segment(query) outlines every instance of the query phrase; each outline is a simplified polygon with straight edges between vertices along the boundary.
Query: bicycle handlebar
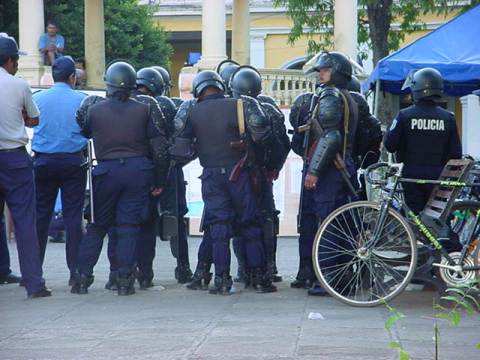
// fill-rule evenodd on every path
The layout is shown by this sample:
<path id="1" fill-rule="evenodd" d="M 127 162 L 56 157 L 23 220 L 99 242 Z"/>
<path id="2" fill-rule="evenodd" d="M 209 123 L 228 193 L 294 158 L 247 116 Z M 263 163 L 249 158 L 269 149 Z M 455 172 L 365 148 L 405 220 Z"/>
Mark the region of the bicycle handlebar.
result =
<path id="1" fill-rule="evenodd" d="M 386 162 L 380 162 L 375 164 L 371 165 L 366 169 L 365 174 L 366 181 L 373 185 L 385 185 L 387 182 L 387 178 L 397 175 L 400 170 L 400 168 L 395 166 L 393 166 Z M 372 171 L 384 167 L 388 168 L 388 170 L 385 174 L 385 175 L 384 179 L 373 179 L 371 176 Z"/>

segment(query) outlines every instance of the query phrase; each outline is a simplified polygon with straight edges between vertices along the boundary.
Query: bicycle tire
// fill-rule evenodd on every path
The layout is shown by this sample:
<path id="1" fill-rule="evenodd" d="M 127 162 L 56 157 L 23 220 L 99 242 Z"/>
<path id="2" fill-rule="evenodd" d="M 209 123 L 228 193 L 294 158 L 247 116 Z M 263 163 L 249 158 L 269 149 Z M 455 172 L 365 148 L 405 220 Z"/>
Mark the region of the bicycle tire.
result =
<path id="1" fill-rule="evenodd" d="M 312 251 L 313 266 L 317 277 L 321 285 L 332 297 L 346 304 L 359 307 L 371 307 L 380 305 L 391 300 L 401 293 L 409 283 L 415 271 L 417 260 L 417 245 L 413 231 L 405 218 L 393 208 L 389 209 L 384 227 L 381 231 L 377 242 L 370 252 L 365 252 L 365 242 L 371 239 L 371 231 L 380 214 L 380 204 L 368 201 L 359 201 L 344 205 L 331 213 L 321 224 L 316 234 Z M 343 228 L 342 222 L 348 225 L 349 220 L 352 223 L 361 219 L 361 230 Z M 335 258 L 335 265 L 328 265 Z M 334 242 L 327 237 L 335 236 Z M 327 252 L 334 255 L 325 257 Z M 362 278 L 369 277 L 364 283 Z M 319 255 L 321 246 L 323 255 Z M 352 286 L 355 289 L 351 297 Z M 382 284 L 385 279 L 385 289 Z M 360 211 L 364 213 L 360 218 Z M 356 296 L 360 290 L 360 297 Z M 392 283 L 397 277 L 398 281 Z M 386 281 L 388 277 L 392 278 Z"/>

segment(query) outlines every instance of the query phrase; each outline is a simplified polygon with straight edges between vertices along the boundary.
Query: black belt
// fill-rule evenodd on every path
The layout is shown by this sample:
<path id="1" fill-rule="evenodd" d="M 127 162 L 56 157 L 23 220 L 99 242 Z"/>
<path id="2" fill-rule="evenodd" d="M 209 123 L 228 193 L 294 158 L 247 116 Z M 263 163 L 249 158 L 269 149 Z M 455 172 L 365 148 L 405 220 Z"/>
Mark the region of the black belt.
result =
<path id="1" fill-rule="evenodd" d="M 37 156 L 42 155 L 50 155 L 55 156 L 62 155 L 72 155 L 83 156 L 83 151 L 79 151 L 71 153 L 63 152 L 49 153 L 35 152 L 36 157 Z"/>
<path id="2" fill-rule="evenodd" d="M 11 149 L 0 149 L 0 152 L 4 153 L 15 152 L 26 152 L 26 150 L 25 146 L 20 146 L 22 147 L 19 147 Z"/>

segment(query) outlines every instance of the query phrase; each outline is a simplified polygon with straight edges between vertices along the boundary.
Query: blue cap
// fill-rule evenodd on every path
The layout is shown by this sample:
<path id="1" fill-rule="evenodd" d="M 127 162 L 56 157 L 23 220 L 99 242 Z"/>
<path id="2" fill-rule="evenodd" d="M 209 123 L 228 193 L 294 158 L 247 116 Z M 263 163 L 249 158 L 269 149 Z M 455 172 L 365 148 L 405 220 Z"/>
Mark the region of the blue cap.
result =
<path id="1" fill-rule="evenodd" d="M 18 49 L 18 46 L 14 38 L 5 33 L 0 33 L 0 55 L 9 56 L 27 55 L 26 54 L 26 53 Z"/>
<path id="2" fill-rule="evenodd" d="M 75 63 L 71 56 L 63 56 L 56 59 L 52 66 L 52 74 L 54 77 L 67 77 L 75 73 Z"/>

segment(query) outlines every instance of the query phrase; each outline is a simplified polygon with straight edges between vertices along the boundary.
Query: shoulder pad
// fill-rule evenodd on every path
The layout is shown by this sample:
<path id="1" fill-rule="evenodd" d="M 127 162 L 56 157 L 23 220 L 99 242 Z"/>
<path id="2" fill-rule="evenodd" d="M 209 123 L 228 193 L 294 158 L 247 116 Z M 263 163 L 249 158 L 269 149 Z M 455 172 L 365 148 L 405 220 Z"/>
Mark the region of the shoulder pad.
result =
<path id="1" fill-rule="evenodd" d="M 330 86 L 325 86 L 321 91 L 319 95 L 320 97 L 320 99 L 330 96 L 336 97 L 340 97 L 341 95 L 340 91 L 338 88 Z"/>
<path id="2" fill-rule="evenodd" d="M 242 95 L 241 99 L 244 103 L 244 109 L 246 117 L 246 121 L 247 127 L 250 125 L 256 127 L 264 127 L 268 126 L 268 120 L 260 104 L 257 100 L 253 98 L 248 96 Z"/>
<path id="3" fill-rule="evenodd" d="M 158 105 L 158 103 L 156 99 L 151 96 L 147 95 L 135 95 L 132 97 L 135 101 L 136 100 L 141 103 L 149 105 Z"/>
<path id="4" fill-rule="evenodd" d="M 181 99 L 183 98 L 177 97 L 172 97 L 170 98 L 175 105 L 177 109 L 180 107 L 185 100 Z"/>
<path id="5" fill-rule="evenodd" d="M 279 110 L 275 105 L 269 104 L 271 103 L 262 102 L 261 105 L 266 115 L 271 118 L 277 118 L 279 117 L 284 118 L 284 116 L 281 110 Z"/>
<path id="6" fill-rule="evenodd" d="M 294 107 L 300 107 L 307 106 L 307 108 L 310 104 L 311 98 L 313 95 L 313 93 L 309 92 L 308 93 L 304 93 L 297 96 L 294 100 L 292 105 L 292 109 Z"/>
<path id="7" fill-rule="evenodd" d="M 87 123 L 87 116 L 89 108 L 94 105 L 100 102 L 105 100 L 105 98 L 96 95 L 92 95 L 83 99 L 81 103 L 79 108 L 76 113 L 76 120 L 81 129 L 84 129 Z"/>
<path id="8" fill-rule="evenodd" d="M 305 118 L 308 113 L 310 107 L 310 103 L 312 100 L 313 93 L 305 93 L 299 95 L 295 98 L 293 103 L 291 107 L 289 118 L 290 123 L 293 128 L 296 129 L 300 126 L 306 123 L 306 119 Z"/>
<path id="9" fill-rule="evenodd" d="M 183 102 L 178 109 L 174 119 L 175 134 L 177 134 L 181 132 L 184 128 L 188 118 L 189 113 L 192 107 L 196 105 L 197 103 L 197 99 L 190 99 Z"/>
<path id="10" fill-rule="evenodd" d="M 257 96 L 257 100 L 262 103 L 267 103 L 277 108 L 279 108 L 278 104 L 276 102 L 272 97 L 265 95 L 264 95 L 261 94 Z"/>
<path id="11" fill-rule="evenodd" d="M 162 111 L 163 115 L 165 116 L 166 124 L 168 128 L 168 134 L 173 135 L 175 127 L 174 126 L 174 119 L 177 111 L 177 107 L 175 105 L 172 100 L 165 96 L 159 96 L 155 98 L 158 102 Z"/>
<path id="12" fill-rule="evenodd" d="M 244 103 L 249 104 L 259 104 L 259 103 L 255 98 L 245 95 L 241 95 L 240 98 L 242 99 Z"/>

